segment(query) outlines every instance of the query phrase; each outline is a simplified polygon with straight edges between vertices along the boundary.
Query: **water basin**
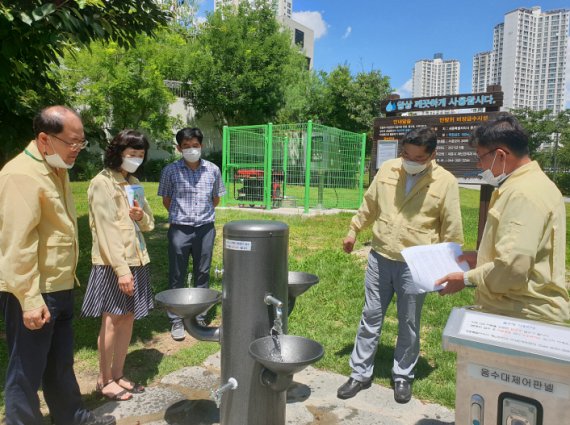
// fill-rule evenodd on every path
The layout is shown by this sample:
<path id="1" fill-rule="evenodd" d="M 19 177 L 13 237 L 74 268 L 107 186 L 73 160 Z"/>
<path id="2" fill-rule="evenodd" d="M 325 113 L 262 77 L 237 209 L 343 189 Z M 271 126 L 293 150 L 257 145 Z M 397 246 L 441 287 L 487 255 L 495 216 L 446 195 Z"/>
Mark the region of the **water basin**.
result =
<path id="1" fill-rule="evenodd" d="M 299 296 L 308 290 L 312 286 L 319 282 L 319 279 L 316 275 L 304 272 L 292 271 L 288 271 L 288 296 L 295 298 Z"/>
<path id="2" fill-rule="evenodd" d="M 321 344 L 313 340 L 299 336 L 289 335 L 279 335 L 278 339 L 281 350 L 280 354 L 277 350 L 276 343 L 272 336 L 263 337 L 252 342 L 249 347 L 249 354 L 265 367 L 275 373 L 290 375 L 298 372 L 321 359 L 324 354 L 324 349 Z"/>
<path id="3" fill-rule="evenodd" d="M 214 305 L 221 301 L 221 292 L 207 288 L 181 288 L 168 290 L 158 293 L 155 297 L 157 302 L 164 305 L 168 311 L 184 318 L 191 318 L 205 312 Z"/>

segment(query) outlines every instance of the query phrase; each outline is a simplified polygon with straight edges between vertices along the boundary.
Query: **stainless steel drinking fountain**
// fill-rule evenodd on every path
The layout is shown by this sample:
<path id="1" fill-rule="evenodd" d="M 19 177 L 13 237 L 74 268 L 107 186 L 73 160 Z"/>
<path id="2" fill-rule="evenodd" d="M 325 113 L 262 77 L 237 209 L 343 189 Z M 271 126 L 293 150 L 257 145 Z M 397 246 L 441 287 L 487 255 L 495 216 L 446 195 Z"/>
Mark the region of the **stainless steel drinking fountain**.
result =
<path id="1" fill-rule="evenodd" d="M 324 353 L 323 347 L 317 342 L 303 337 L 286 335 L 289 315 L 297 297 L 318 282 L 318 278 L 308 273 L 298 272 L 288 272 L 288 245 L 289 227 L 284 223 L 276 221 L 247 220 L 227 223 L 223 230 L 223 238 L 222 327 L 201 327 L 196 321 L 196 317 L 220 301 L 220 292 L 208 289 L 189 288 L 169 290 L 157 294 L 156 299 L 169 310 L 183 317 L 186 331 L 198 340 L 217 341 L 221 343 L 221 385 L 211 395 L 220 408 L 220 425 L 285 425 L 286 391 L 295 374 L 320 359 Z"/>
<path id="2" fill-rule="evenodd" d="M 268 387 L 277 392 L 286 391 L 293 379 L 293 374 L 301 371 L 311 364 L 319 360 L 324 354 L 323 347 L 318 342 L 298 336 L 288 335 L 282 335 L 277 339 L 272 336 L 267 336 L 256 340 L 251 343 L 249 347 L 249 353 L 265 368 L 261 370 L 260 379 L 263 385 Z"/>
<path id="3" fill-rule="evenodd" d="M 312 286 L 318 283 L 319 279 L 316 275 L 304 272 L 294 271 L 289 271 L 288 274 L 288 315 L 291 314 L 297 297 L 301 295 L 305 292 Z"/>

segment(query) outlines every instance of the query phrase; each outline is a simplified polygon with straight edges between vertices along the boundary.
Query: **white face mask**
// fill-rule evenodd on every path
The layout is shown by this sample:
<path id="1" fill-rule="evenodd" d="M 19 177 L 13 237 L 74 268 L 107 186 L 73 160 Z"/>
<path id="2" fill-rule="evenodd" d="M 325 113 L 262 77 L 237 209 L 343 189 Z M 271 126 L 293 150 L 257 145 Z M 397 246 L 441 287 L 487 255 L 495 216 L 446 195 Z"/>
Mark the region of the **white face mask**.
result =
<path id="1" fill-rule="evenodd" d="M 485 182 L 485 183 L 495 187 L 498 187 L 500 183 L 504 181 L 507 177 L 505 171 L 506 161 L 503 166 L 503 171 L 499 176 L 494 176 L 493 172 L 491 171 L 494 165 L 497 156 L 496 152 L 493 161 L 490 168 L 483 171 L 479 174 L 479 178 Z"/>
<path id="2" fill-rule="evenodd" d="M 199 160 L 201 156 L 201 148 L 190 148 L 186 149 L 183 149 L 182 152 L 183 156 L 186 161 L 191 163 L 199 161 Z"/>
<path id="3" fill-rule="evenodd" d="M 423 164 L 403 159 L 403 161 L 402 165 L 407 174 L 413 175 L 417 174 L 423 171 L 427 168 L 429 161 Z"/>
<path id="4" fill-rule="evenodd" d="M 143 162 L 143 158 L 130 157 L 123 157 L 121 168 L 125 171 L 129 173 L 134 173 L 142 163 Z"/>
<path id="5" fill-rule="evenodd" d="M 52 167 L 54 168 L 67 169 L 71 169 L 74 165 L 74 163 L 70 164 L 68 164 L 63 160 L 59 154 L 55 153 L 55 150 L 51 144 L 50 140 L 50 144 L 54 153 L 50 155 L 46 154 L 44 154 L 44 158 L 47 163 Z"/>

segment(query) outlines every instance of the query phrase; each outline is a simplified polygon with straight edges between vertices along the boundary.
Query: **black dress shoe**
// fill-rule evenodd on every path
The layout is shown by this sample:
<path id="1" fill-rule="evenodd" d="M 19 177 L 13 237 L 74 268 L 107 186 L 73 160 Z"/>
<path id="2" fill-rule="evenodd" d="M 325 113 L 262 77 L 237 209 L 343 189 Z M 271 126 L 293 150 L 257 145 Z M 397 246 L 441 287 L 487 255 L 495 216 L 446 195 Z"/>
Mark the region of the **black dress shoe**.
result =
<path id="1" fill-rule="evenodd" d="M 409 402 L 411 398 L 412 391 L 411 390 L 411 385 L 409 381 L 401 379 L 397 379 L 399 380 L 394 381 L 394 398 L 397 403 L 405 404 Z"/>
<path id="2" fill-rule="evenodd" d="M 348 399 L 353 397 L 360 391 L 364 389 L 370 388 L 372 383 L 372 379 L 362 382 L 352 378 L 350 378 L 346 383 L 339 387 L 337 393 L 337 397 L 341 399 Z"/>

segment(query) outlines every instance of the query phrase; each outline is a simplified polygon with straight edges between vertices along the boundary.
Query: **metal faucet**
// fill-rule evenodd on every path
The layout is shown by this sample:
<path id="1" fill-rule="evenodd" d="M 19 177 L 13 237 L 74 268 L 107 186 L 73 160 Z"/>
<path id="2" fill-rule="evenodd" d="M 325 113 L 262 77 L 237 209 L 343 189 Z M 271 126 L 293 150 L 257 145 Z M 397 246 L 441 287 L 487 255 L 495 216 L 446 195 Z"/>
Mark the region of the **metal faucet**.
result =
<path id="1" fill-rule="evenodd" d="M 283 312 L 283 302 L 269 294 L 266 294 L 264 298 L 265 304 L 269 305 L 273 305 L 275 310 L 275 317 L 273 326 L 271 330 L 271 334 L 275 333 L 275 334 L 279 335 L 283 333 L 282 325 L 283 321 L 282 322 Z"/>
<path id="2" fill-rule="evenodd" d="M 228 378 L 228 382 L 216 390 L 212 390 L 210 394 L 211 399 L 215 402 L 217 407 L 219 408 L 221 403 L 222 396 L 226 391 L 233 390 L 237 389 L 238 385 L 238 383 L 236 379 L 232 377 Z"/>

